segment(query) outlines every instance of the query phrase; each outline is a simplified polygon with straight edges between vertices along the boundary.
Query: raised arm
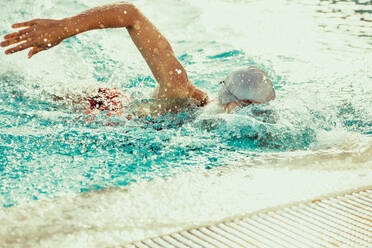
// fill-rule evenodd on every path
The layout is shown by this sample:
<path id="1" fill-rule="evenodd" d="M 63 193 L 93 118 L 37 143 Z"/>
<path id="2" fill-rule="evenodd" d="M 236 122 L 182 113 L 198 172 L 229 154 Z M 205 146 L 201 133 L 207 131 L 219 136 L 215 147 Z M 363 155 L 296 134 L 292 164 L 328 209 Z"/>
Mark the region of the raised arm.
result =
<path id="1" fill-rule="evenodd" d="M 4 47 L 19 43 L 21 43 L 5 51 L 6 54 L 10 54 L 31 48 L 28 54 L 29 58 L 41 51 L 49 49 L 57 45 L 65 39 L 86 31 L 97 29 L 110 28 L 117 28 L 126 27 L 132 39 L 146 61 L 159 85 L 157 97 L 164 98 L 193 98 L 199 101 L 203 101 L 207 94 L 198 89 L 189 81 L 185 70 L 176 57 L 168 41 L 159 31 L 133 4 L 127 3 L 119 3 L 94 8 L 72 17 L 59 20 L 43 19 L 37 19 L 22 23 L 13 24 L 12 28 L 25 28 L 17 32 L 6 35 L 0 45 Z"/>

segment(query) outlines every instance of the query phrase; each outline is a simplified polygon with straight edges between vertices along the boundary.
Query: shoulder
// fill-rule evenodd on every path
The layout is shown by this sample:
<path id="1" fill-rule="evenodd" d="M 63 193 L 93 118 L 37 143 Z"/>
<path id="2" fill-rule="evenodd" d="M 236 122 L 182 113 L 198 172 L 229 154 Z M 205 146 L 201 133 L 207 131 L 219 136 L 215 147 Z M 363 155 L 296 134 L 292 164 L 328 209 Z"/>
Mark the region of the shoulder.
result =
<path id="1" fill-rule="evenodd" d="M 204 105 L 208 102 L 208 97 L 207 93 L 196 87 L 195 85 L 190 82 L 179 85 L 177 86 L 179 87 L 165 87 L 161 85 L 156 87 L 153 93 L 152 97 L 156 99 L 193 99 L 197 104 L 198 105 Z"/>

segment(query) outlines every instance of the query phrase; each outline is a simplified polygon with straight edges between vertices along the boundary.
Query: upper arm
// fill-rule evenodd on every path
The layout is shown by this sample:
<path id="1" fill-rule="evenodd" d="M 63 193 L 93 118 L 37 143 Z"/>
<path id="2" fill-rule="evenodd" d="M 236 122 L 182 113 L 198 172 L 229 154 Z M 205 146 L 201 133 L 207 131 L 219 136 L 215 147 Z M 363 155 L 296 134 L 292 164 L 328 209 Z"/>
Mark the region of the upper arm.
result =
<path id="1" fill-rule="evenodd" d="M 132 25 L 127 28 L 132 39 L 146 61 L 159 85 L 158 93 L 158 97 L 171 98 L 183 98 L 192 97 L 192 92 L 195 87 L 191 82 L 189 82 L 187 74 L 184 68 L 176 57 L 168 41 L 159 31 L 140 11 L 136 10 L 136 14 L 132 16 Z"/>

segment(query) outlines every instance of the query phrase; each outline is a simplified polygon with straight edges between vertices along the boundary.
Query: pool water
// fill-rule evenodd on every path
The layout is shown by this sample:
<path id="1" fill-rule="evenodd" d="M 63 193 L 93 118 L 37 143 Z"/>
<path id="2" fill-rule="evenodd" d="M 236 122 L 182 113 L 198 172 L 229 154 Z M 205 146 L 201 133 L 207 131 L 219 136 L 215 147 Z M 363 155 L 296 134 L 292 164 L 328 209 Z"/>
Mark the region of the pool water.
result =
<path id="1" fill-rule="evenodd" d="M 333 154 L 348 153 L 359 159 L 344 160 L 344 167 L 354 163 L 361 167 L 369 167 L 372 159 L 372 83 L 372 41 L 372 5 L 370 1 L 264 1 L 202 0 L 180 1 L 160 0 L 155 5 L 152 1 L 142 0 L 134 2 L 158 27 L 169 40 L 192 81 L 214 98 L 219 90 L 219 83 L 231 70 L 247 65 L 255 65 L 266 71 L 272 80 L 278 97 L 268 104 L 248 107 L 230 114 L 214 114 L 207 109 L 164 116 L 151 121 L 140 119 L 128 120 L 124 117 L 98 116 L 94 122 L 86 122 L 79 119 L 82 115 L 68 100 L 69 96 L 79 96 L 87 89 L 97 87 L 117 88 L 138 99 L 148 99 L 156 84 L 149 70 L 125 30 L 102 30 L 89 32 L 65 41 L 59 46 L 27 60 L 24 52 L 10 56 L 0 55 L 0 204 L 5 208 L 36 200 L 131 184 L 139 181 L 171 176 L 197 168 L 208 170 L 215 167 L 242 164 L 256 167 L 258 157 L 262 167 L 271 165 L 272 160 L 265 161 L 265 157 L 276 156 L 285 162 L 300 151 L 308 152 L 305 160 L 316 163 L 323 149 L 331 149 Z M 10 24 L 38 17 L 61 18 L 107 2 L 102 0 L 57 1 L 41 0 L 34 3 L 24 0 L 0 2 L 0 14 L 4 17 L 0 23 L 0 36 L 10 32 Z M 120 123 L 113 127 L 107 123 Z"/>

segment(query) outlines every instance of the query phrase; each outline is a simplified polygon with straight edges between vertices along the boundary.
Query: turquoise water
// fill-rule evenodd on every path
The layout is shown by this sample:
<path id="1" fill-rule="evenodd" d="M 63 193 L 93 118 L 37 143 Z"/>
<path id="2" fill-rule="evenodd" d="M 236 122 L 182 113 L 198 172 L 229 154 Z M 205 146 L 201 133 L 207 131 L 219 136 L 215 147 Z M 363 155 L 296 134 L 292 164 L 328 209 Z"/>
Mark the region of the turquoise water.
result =
<path id="1" fill-rule="evenodd" d="M 27 60 L 24 53 L 11 56 L 0 55 L 0 205 L 7 207 L 34 200 L 130 184 L 138 181 L 170 176 L 197 167 L 208 169 L 245 162 L 247 158 L 275 153 L 290 154 L 297 151 L 316 151 L 332 146 L 336 152 L 361 152 L 349 150 L 350 144 L 357 143 L 370 149 L 372 130 L 371 40 L 372 6 L 370 1 L 309 1 L 224 1 L 215 1 L 212 5 L 207 1 L 159 1 L 157 8 L 169 7 L 172 11 L 166 15 L 155 9 L 152 2 L 143 0 L 135 2 L 170 40 L 178 57 L 188 72 L 190 79 L 199 87 L 207 91 L 212 98 L 217 94 L 220 81 L 233 69 L 246 65 L 255 65 L 265 70 L 273 81 L 278 99 L 266 105 L 251 106 L 231 114 L 213 114 L 203 109 L 195 113 L 185 112 L 149 121 L 141 119 L 128 120 L 124 117 L 100 117 L 89 123 L 78 119 L 83 116 L 68 99 L 81 95 L 82 90 L 99 86 L 116 87 L 139 99 L 147 99 L 155 86 L 153 77 L 124 30 L 102 30 L 84 34 L 65 41 L 58 47 Z M 7 34 L 11 23 L 37 17 L 59 18 L 73 14 L 108 1 L 39 1 L 35 4 L 25 0 L 0 2 L 1 11 L 0 34 Z M 372 157 L 367 153 L 365 160 L 370 161 Z M 106 123 L 118 123 L 112 127 Z M 57 101 L 55 96 L 65 99 Z"/>

